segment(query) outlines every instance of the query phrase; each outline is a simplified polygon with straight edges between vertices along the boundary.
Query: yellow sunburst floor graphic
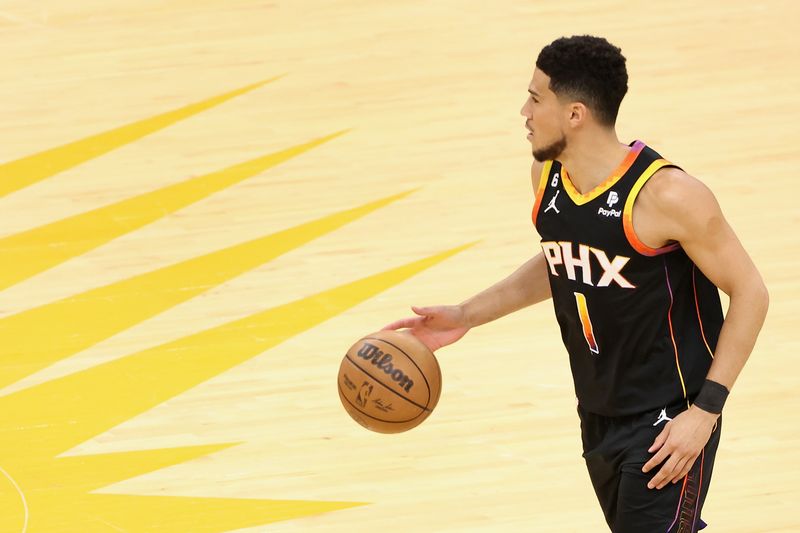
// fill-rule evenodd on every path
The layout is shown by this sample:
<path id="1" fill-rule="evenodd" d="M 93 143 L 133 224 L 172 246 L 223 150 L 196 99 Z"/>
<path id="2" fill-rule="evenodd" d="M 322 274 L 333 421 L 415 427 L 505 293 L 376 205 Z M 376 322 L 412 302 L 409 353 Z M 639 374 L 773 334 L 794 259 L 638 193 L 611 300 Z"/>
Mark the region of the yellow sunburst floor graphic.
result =
<path id="1" fill-rule="evenodd" d="M 360 502 L 207 498 L 105 494 L 96 492 L 107 485 L 216 452 L 237 444 L 231 443 L 77 456 L 63 454 L 78 445 L 319 324 L 471 246 L 467 244 L 278 306 L 65 376 L 0 395 L 0 532 L 220 532 L 364 505 Z M 414 191 L 404 191 L 251 240 L 24 311 L 0 320 L 0 388 L 8 386 L 265 263 L 407 196 Z M 345 130 L 217 171 L 0 239 L 3 268 L 0 272 L 0 291 L 145 225 L 335 139 Z M 0 166 L 0 196 L 6 195 L 113 150 L 271 82 L 274 78 L 11 162 Z"/>

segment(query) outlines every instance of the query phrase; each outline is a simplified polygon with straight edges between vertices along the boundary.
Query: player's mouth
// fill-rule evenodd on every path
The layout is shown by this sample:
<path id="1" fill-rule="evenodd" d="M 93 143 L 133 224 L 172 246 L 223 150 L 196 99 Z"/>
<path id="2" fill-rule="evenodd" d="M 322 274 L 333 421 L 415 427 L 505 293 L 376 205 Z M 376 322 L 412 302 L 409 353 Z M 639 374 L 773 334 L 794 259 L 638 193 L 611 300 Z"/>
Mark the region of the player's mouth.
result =
<path id="1" fill-rule="evenodd" d="M 525 127 L 529 132 L 527 136 L 528 139 L 531 139 L 533 136 L 533 131 L 526 123 L 525 126 Z"/>

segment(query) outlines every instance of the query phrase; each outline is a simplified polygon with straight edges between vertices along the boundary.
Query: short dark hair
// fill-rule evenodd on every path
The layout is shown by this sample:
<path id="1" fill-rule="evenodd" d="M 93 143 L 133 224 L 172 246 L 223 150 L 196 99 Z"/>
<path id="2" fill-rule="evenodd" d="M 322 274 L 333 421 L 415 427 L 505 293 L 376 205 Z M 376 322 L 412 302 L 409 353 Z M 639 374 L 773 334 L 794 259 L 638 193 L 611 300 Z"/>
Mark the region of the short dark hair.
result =
<path id="1" fill-rule="evenodd" d="M 579 100 L 593 111 L 598 121 L 607 126 L 614 126 L 621 102 L 627 91 L 627 81 L 626 60 L 619 49 L 603 38 L 587 35 L 558 38 L 542 49 L 536 61 L 536 67 L 550 77 L 550 89 L 558 96 L 566 96 Z"/>

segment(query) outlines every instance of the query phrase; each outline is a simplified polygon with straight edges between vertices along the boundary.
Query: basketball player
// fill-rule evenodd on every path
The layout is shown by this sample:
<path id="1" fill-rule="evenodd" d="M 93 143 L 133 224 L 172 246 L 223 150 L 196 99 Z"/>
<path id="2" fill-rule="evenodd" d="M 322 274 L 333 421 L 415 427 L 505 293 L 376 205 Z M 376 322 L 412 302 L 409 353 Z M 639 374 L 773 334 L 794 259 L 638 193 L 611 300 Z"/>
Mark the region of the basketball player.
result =
<path id="1" fill-rule="evenodd" d="M 532 178 L 535 200 L 531 219 L 541 238 L 542 251 L 506 278 L 457 306 L 411 307 L 418 316 L 390 323 L 385 329 L 408 328 L 432 350 L 454 343 L 470 329 L 551 297 L 569 357 L 578 404 L 585 463 L 610 530 L 623 533 L 693 532 L 706 526 L 700 519 L 720 436 L 722 406 L 753 347 L 768 308 L 768 294 L 759 272 L 727 223 L 712 192 L 704 185 L 640 141 L 621 145 L 615 131 L 615 120 L 628 83 L 625 61 L 620 49 L 599 37 L 577 36 L 555 40 L 540 52 L 522 111 L 533 153 Z M 730 296 L 729 310 L 724 320 L 717 287 Z"/>

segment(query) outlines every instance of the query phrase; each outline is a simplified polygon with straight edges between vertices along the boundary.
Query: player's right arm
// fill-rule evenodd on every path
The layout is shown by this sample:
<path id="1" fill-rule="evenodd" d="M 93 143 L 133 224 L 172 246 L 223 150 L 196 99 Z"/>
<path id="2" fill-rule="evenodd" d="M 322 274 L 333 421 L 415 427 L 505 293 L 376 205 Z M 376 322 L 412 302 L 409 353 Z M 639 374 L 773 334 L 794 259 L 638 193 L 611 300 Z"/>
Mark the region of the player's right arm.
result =
<path id="1" fill-rule="evenodd" d="M 509 276 L 458 305 L 422 307 L 411 306 L 417 316 L 399 320 L 387 325 L 382 329 L 396 329 L 407 328 L 433 351 L 453 343 L 463 337 L 470 329 L 500 318 L 513 312 L 550 298 L 551 294 L 547 271 L 547 264 L 541 252 L 527 261 Z M 537 187 L 542 166 L 539 162 L 534 162 L 531 172 L 534 191 Z"/>

